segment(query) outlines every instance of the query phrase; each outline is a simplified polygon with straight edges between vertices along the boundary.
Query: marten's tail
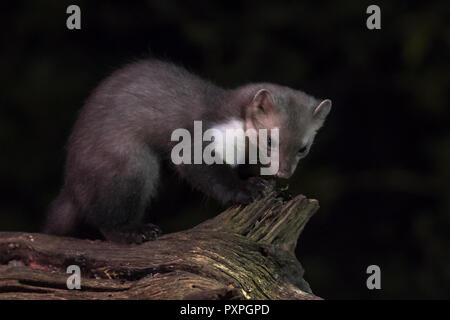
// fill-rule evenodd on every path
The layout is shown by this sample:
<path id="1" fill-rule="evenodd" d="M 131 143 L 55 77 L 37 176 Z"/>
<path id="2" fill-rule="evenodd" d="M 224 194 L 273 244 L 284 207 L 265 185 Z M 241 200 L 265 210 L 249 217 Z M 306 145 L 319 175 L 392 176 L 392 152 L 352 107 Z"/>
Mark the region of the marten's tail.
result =
<path id="1" fill-rule="evenodd" d="M 51 203 L 45 223 L 43 230 L 43 232 L 48 234 L 63 235 L 67 235 L 71 234 L 74 230 L 77 224 L 77 211 L 70 197 L 69 197 L 62 191 L 56 199 Z"/>

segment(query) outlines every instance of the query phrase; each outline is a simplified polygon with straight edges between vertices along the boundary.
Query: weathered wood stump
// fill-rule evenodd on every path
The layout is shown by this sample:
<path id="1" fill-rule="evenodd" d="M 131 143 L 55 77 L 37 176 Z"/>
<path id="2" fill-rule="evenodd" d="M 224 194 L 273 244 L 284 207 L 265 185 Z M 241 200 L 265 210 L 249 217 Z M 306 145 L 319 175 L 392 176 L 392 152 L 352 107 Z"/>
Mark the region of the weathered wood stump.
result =
<path id="1" fill-rule="evenodd" d="M 270 188 L 263 199 L 258 200 L 245 207 L 237 206 L 228 209 L 217 216 L 189 230 L 164 235 L 154 241 L 138 245 L 121 245 L 103 241 L 95 241 L 29 233 L 0 233 L 0 299 L 318 299 L 312 292 L 307 282 L 303 278 L 303 270 L 294 253 L 298 238 L 308 220 L 318 210 L 318 202 L 300 195 L 288 201 L 281 199 L 274 189 Z M 81 290 L 68 290 L 66 283 L 69 274 L 65 272 L 69 265 L 78 265 L 81 269 Z"/>

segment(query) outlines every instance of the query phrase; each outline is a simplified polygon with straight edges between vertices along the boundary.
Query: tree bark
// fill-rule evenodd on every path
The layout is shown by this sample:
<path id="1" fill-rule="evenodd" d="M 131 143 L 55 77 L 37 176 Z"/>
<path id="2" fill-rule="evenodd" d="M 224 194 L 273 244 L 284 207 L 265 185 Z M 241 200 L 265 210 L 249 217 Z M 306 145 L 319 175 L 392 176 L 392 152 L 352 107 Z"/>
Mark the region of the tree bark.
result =
<path id="1" fill-rule="evenodd" d="M 303 279 L 304 272 L 294 253 L 298 238 L 308 220 L 318 210 L 318 202 L 300 195 L 290 200 L 281 199 L 279 191 L 269 188 L 263 198 L 244 207 L 238 206 L 231 207 L 214 218 L 186 231 L 163 235 L 156 240 L 138 245 L 121 245 L 104 241 L 96 241 L 29 233 L 0 233 L 0 299 L 301 299 L 320 299 L 312 294 L 309 284 Z M 68 290 L 67 281 L 70 274 L 66 273 L 68 265 L 78 265 L 81 269 L 81 290 Z"/>

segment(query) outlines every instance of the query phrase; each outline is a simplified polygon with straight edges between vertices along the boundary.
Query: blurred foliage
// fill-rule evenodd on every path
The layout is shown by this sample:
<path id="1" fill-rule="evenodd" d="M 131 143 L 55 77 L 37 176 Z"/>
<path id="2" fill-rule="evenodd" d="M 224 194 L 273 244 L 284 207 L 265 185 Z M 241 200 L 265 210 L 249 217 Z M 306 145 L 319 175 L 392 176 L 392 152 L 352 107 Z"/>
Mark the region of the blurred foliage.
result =
<path id="1" fill-rule="evenodd" d="M 333 99 L 333 109 L 309 156 L 301 162 L 293 179 L 289 182 L 291 191 L 319 199 L 322 208 L 308 225 L 300 239 L 297 252 L 307 272 L 307 277 L 315 293 L 326 298 L 450 298 L 450 196 L 450 128 L 449 124 L 450 50 L 449 2 L 445 0 L 415 4 L 406 1 L 378 2 L 382 12 L 382 30 L 370 31 L 365 27 L 367 1 L 288 2 L 228 1 L 223 3 L 207 1 L 156 1 L 128 2 L 42 0 L 1 3 L 0 112 L 0 175 L 1 179 L 0 230 L 38 231 L 46 209 L 61 184 L 64 159 L 64 146 L 78 109 L 98 82 L 124 63 L 150 55 L 175 61 L 221 85 L 229 87 L 252 81 L 269 81 L 301 89 L 316 96 Z M 170 177 L 161 188 L 167 194 L 152 212 L 166 232 L 194 225 L 208 217 L 207 211 L 221 212 L 218 205 L 184 186 L 178 186 L 176 178 Z M 371 264 L 380 265 L 382 272 L 382 290 L 372 292 L 366 289 L 366 267 Z M 65 26 L 67 5 L 78 4 L 82 11 L 82 31 L 69 31 Z M 174 195 L 179 201 L 165 201 Z"/>

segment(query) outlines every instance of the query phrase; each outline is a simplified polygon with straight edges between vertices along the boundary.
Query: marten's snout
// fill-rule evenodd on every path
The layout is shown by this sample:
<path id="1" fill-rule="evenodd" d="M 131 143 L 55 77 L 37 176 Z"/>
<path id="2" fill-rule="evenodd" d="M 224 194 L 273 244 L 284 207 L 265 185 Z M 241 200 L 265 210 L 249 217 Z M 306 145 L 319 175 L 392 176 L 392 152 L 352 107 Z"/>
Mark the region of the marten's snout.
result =
<path id="1" fill-rule="evenodd" d="M 283 179 L 288 179 L 292 176 L 296 169 L 298 162 L 298 161 L 293 160 L 295 161 L 287 162 L 282 162 L 281 161 L 280 166 L 276 174 L 274 175 L 278 178 Z"/>
<path id="2" fill-rule="evenodd" d="M 278 171 L 275 176 L 278 178 L 284 179 L 288 179 L 291 175 L 289 172 L 283 171 Z"/>

